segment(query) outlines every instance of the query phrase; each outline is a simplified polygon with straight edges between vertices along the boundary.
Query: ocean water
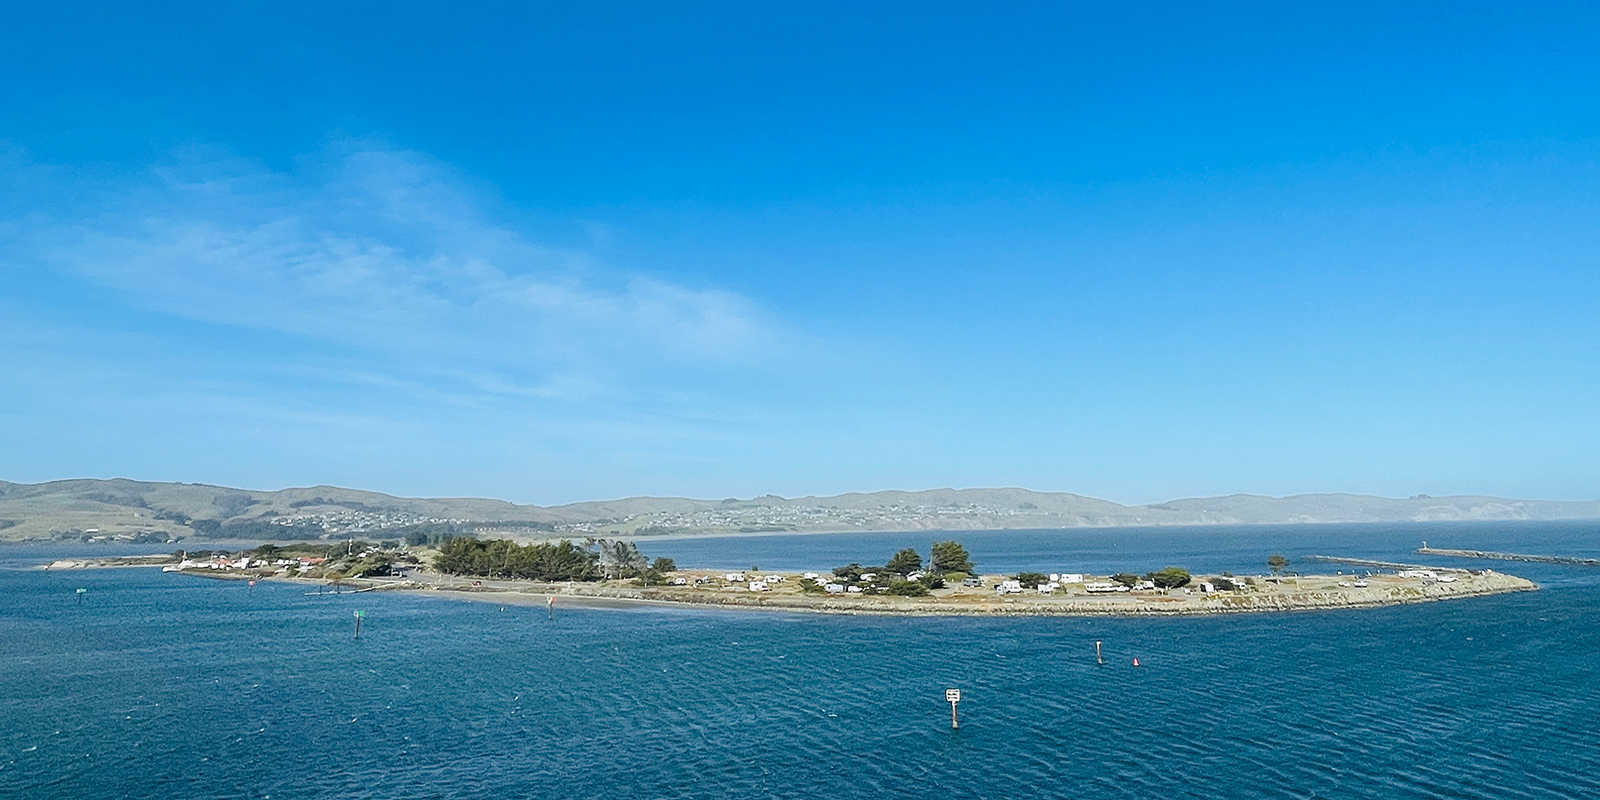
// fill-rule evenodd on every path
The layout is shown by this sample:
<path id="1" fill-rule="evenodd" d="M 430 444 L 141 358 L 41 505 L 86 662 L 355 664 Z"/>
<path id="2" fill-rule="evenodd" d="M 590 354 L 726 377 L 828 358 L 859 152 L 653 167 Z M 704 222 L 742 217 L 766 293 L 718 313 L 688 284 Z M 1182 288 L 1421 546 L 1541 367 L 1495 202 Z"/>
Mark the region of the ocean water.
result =
<path id="1" fill-rule="evenodd" d="M 1600 569 L 1506 563 L 1493 566 L 1541 581 L 1541 592 L 1383 609 L 1176 619 L 1014 619 L 842 617 L 687 608 L 601 609 L 508 607 L 411 595 L 305 595 L 302 586 L 223 582 L 144 569 L 56 572 L 0 568 L 0 798 L 922 798 L 1600 798 L 1600 627 Z M 981 566 L 1144 569 L 1169 563 L 1254 569 L 1266 549 L 1399 558 L 1414 546 L 1418 527 L 1321 526 L 1317 529 L 1149 531 L 1119 542 L 1114 531 L 1063 539 L 1058 532 L 960 533 Z M 852 535 L 653 542 L 645 551 L 714 566 L 754 559 L 769 569 L 882 559 L 884 547 L 940 535 Z M 1600 533 L 1594 524 L 1427 526 L 1430 544 L 1579 553 L 1594 552 Z M 962 688 L 961 729 L 951 731 L 944 688 Z M 39 554 L 8 547 L 0 560 L 16 568 Z M 352 639 L 353 611 L 367 612 L 360 640 Z M 1104 641 L 1106 665 L 1095 665 L 1094 641 Z"/>

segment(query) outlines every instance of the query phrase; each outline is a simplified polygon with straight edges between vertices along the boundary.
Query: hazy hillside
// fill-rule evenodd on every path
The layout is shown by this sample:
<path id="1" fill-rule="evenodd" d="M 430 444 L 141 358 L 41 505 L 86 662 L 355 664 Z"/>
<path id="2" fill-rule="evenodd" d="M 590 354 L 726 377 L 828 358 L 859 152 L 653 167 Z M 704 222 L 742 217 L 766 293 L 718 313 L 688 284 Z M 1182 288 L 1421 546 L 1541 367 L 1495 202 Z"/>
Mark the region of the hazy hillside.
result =
<path id="1" fill-rule="evenodd" d="M 820 497 L 706 500 L 640 497 L 543 507 L 479 498 L 401 498 L 374 492 L 322 486 L 265 492 L 195 484 L 83 479 L 34 484 L 0 483 L 0 539 L 283 539 L 358 536 L 389 538 L 419 533 L 541 536 L 840 530 L 881 530 L 1105 527 L 1109 526 L 1499 520 L 1600 519 L 1600 502 L 1527 501 L 1475 496 L 1392 498 L 1344 494 L 1317 494 L 1277 498 L 1253 495 L 1181 499 L 1145 506 L 1129 506 L 1068 493 L 1044 493 L 1015 488 L 872 492 Z"/>

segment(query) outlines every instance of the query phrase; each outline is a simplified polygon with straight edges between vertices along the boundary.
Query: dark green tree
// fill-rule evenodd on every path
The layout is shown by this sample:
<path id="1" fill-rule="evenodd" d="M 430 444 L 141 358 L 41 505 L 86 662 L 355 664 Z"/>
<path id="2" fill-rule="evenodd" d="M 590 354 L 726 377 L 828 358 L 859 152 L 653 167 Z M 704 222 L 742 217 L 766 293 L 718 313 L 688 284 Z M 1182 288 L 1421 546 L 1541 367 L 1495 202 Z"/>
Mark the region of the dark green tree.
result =
<path id="1" fill-rule="evenodd" d="M 1134 586 L 1140 582 L 1140 577 L 1134 574 L 1128 573 L 1120 573 L 1112 575 L 1110 579 L 1114 582 L 1122 585 L 1130 587 Z"/>
<path id="2" fill-rule="evenodd" d="M 933 543 L 931 550 L 931 560 L 932 570 L 939 573 L 958 572 L 973 574 L 975 570 L 970 558 L 970 554 L 957 542 L 951 540 Z"/>
<path id="3" fill-rule="evenodd" d="M 1023 586 L 1032 588 L 1048 582 L 1048 577 L 1043 574 L 1035 572 L 1020 572 L 1013 577 Z"/>
<path id="4" fill-rule="evenodd" d="M 914 548 L 905 548 L 894 554 L 885 565 L 887 570 L 902 575 L 906 575 L 922 569 L 922 560 L 920 555 Z"/>
<path id="5" fill-rule="evenodd" d="M 1280 575 L 1290 562 L 1287 558 L 1278 553 L 1272 553 L 1267 559 L 1267 564 L 1272 571 L 1274 575 Z"/>
<path id="6" fill-rule="evenodd" d="M 1145 579 L 1153 581 L 1158 588 L 1164 589 L 1178 588 L 1186 585 L 1191 581 L 1192 577 L 1188 571 L 1182 568 L 1169 566 L 1159 571 L 1147 575 Z"/>

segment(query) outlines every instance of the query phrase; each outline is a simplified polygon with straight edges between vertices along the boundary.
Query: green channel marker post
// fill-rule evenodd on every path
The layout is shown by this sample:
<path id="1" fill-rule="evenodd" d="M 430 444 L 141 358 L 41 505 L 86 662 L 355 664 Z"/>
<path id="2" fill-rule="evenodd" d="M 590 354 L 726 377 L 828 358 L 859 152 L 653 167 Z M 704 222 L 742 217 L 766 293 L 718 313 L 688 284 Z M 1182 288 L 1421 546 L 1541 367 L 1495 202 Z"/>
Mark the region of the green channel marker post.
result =
<path id="1" fill-rule="evenodd" d="M 359 639 L 361 624 L 365 615 L 364 611 L 358 610 L 354 612 L 355 626 L 354 638 Z"/>

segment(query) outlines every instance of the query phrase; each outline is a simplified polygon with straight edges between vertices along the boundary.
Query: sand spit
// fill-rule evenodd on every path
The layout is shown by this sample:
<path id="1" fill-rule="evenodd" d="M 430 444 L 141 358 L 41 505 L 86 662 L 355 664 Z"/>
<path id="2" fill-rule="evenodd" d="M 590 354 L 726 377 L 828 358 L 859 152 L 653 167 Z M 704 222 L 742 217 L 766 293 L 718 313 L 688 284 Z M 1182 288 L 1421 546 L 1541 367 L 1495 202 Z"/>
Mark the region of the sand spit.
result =
<path id="1" fill-rule="evenodd" d="M 1380 607 L 1538 590 L 1533 581 L 1487 570 L 1481 573 L 1446 573 L 1455 580 L 1443 582 L 1428 578 L 1375 575 L 1362 580 L 1369 585 L 1357 588 L 1350 576 L 1303 576 L 1274 583 L 1267 581 L 1238 592 L 1134 592 L 1111 595 L 1092 595 L 1075 593 L 1000 595 L 988 587 L 940 590 L 928 597 L 850 596 L 820 596 L 791 591 L 754 592 L 738 588 L 636 587 L 601 583 L 544 584 L 513 581 L 458 581 L 454 584 L 411 584 L 403 588 L 437 596 L 511 605 L 544 604 L 554 596 L 556 606 L 620 606 L 632 604 L 668 604 L 718 608 L 856 615 L 994 616 L 1182 616 Z"/>
<path id="2" fill-rule="evenodd" d="M 420 572 L 406 579 L 345 579 L 336 585 L 322 579 L 284 576 L 256 570 L 185 569 L 181 573 L 221 579 L 286 581 L 317 587 L 317 593 L 396 591 L 508 605 L 548 604 L 554 596 L 556 606 L 615 607 L 662 605 L 855 615 L 992 616 L 1184 616 L 1384 607 L 1537 590 L 1535 582 L 1494 570 L 1424 569 L 1382 573 L 1233 578 L 1239 588 L 1231 591 L 1200 591 L 1202 585 L 1217 579 L 1197 576 L 1191 586 L 1164 592 L 1155 590 L 1091 593 L 1088 587 L 1106 579 L 1085 575 L 1081 583 L 1063 584 L 1047 595 L 1032 589 L 1003 595 L 995 590 L 1006 576 L 982 576 L 982 586 L 958 586 L 936 590 L 924 597 L 854 594 L 816 594 L 801 591 L 801 573 L 764 573 L 763 591 L 752 591 L 749 580 L 729 581 L 726 574 L 693 569 L 676 573 L 690 585 L 638 587 L 631 581 L 548 583 L 517 580 L 477 579 Z M 57 562 L 43 568 L 52 570 L 164 565 L 173 570 L 171 557 L 77 559 Z"/>

